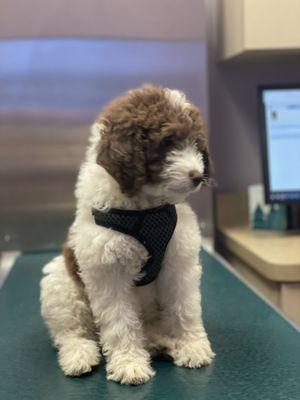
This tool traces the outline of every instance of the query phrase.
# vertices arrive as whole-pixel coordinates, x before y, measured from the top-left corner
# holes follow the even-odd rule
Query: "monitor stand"
[[[288,229],[293,229],[299,230],[300,228],[300,204],[298,203],[288,204],[287,207]]]

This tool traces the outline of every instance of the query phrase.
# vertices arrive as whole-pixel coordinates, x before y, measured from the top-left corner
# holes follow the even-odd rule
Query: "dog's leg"
[[[132,286],[132,276],[128,274],[124,267],[119,264],[111,264],[113,265],[100,266],[84,272],[82,276],[84,280],[95,320],[100,332],[100,339],[102,350],[107,362],[107,378],[125,384],[131,384],[135,385],[144,383],[154,376],[154,372],[150,365],[150,358],[149,353],[145,350],[142,324],[140,320],[140,309],[136,295],[135,290]]]
[[[73,376],[80,375],[91,371],[92,367],[100,363],[100,354],[95,333],[96,330],[94,325],[90,308],[85,299],[82,291],[76,285],[67,273],[64,263],[63,257],[59,256],[45,266],[44,271],[45,275],[41,282],[41,307],[42,315],[49,329],[54,344],[58,349],[58,358],[60,366],[65,374]]]
[[[187,206],[183,205],[178,207],[178,223],[174,234],[165,257],[165,261],[157,282],[159,295],[159,299],[163,308],[162,315],[162,327],[165,335],[161,340],[161,345],[167,349],[167,353],[172,357],[177,365],[189,367],[193,368],[197,368],[210,363],[214,356],[202,322],[201,313],[200,279],[201,273],[201,267],[199,263],[200,234],[195,215]]]
[[[154,281],[147,285],[136,288],[139,304],[142,309],[142,318],[145,338],[146,340],[146,349],[150,354],[152,359],[161,353],[163,349],[162,349],[158,341],[156,341],[157,332],[160,332],[160,309],[159,304],[157,300],[156,281]]]

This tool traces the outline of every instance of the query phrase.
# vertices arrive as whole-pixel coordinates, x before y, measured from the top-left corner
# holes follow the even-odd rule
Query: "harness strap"
[[[166,205],[144,210],[126,210],[113,208],[107,211],[92,209],[92,213],[96,224],[103,227],[108,228],[130,235],[140,242],[147,250],[150,256],[147,262],[140,271],[144,274],[141,279],[135,282],[135,286],[142,286],[148,284],[154,280],[160,272],[161,266],[167,246],[174,232],[177,221],[176,205]]]

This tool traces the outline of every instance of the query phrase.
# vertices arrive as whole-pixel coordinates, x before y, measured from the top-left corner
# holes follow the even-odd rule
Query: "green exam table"
[[[41,276],[41,267],[56,253],[33,253],[19,256],[8,278],[0,292],[0,400],[104,400],[108,399],[149,400],[205,399],[214,400],[300,400],[300,336],[298,331],[226,269],[216,257],[203,250],[201,256],[204,267],[202,284],[203,308],[203,317],[216,357],[211,365],[198,370],[193,370],[177,367],[165,359],[159,359],[153,362],[157,375],[149,383],[138,387],[126,387],[106,380],[104,362],[90,374],[79,378],[64,377],[58,366],[55,351],[51,344],[39,312],[39,283]]]

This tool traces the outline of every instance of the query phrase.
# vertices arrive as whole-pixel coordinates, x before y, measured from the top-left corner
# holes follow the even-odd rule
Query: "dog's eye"
[[[173,143],[173,142],[171,137],[165,137],[161,142],[160,144],[161,146],[166,148],[170,147]]]

